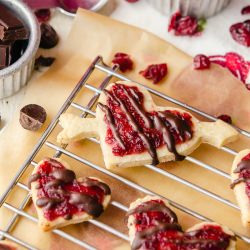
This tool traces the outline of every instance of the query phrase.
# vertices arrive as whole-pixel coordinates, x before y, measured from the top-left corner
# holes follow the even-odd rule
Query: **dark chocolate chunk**
[[[5,43],[0,41],[0,70],[10,65],[11,61],[11,52],[12,44],[10,43]]]
[[[95,217],[96,217],[100,216],[103,211],[103,207],[102,204],[99,203],[97,199],[88,195],[84,194],[76,193],[72,193],[70,196],[69,203],[78,207],[81,209],[82,209],[87,213]]]
[[[58,44],[59,38],[56,32],[52,26],[48,24],[44,23],[43,22],[40,26],[41,30],[41,35],[40,48],[49,49],[54,47]]]
[[[11,64],[12,64],[18,60],[24,53],[28,45],[28,40],[18,40],[14,42],[12,46],[11,55]]]
[[[17,15],[10,10],[5,6],[2,4],[0,4],[0,14],[1,12],[0,19],[0,40],[5,41],[25,40],[29,38],[29,33],[28,29],[24,26],[23,22],[17,17]]]
[[[35,131],[41,128],[46,119],[46,112],[44,108],[38,105],[34,104],[30,104],[25,106],[20,110],[20,120],[19,118],[20,123],[23,128],[28,130]]]
[[[76,179],[76,175],[75,174],[72,170],[66,169],[58,169],[54,171],[51,173],[51,177],[52,176],[58,180],[60,180],[64,183],[71,183]]]
[[[41,55],[35,60],[35,69],[38,70],[41,68],[39,67],[48,67],[52,65],[55,60],[55,58],[53,57],[45,57]]]

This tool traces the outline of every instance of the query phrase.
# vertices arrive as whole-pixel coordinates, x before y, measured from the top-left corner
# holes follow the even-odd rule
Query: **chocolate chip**
[[[19,121],[21,125],[23,128],[28,130],[35,131],[41,128],[46,119],[46,112],[44,108],[38,105],[34,104],[30,104],[25,106],[20,110],[20,117]]]
[[[43,23],[40,25],[41,31],[41,35],[40,48],[49,49],[54,47],[58,44],[59,38],[56,32],[52,26],[48,24]]]
[[[35,70],[39,70],[41,66],[42,67],[48,67],[52,65],[55,60],[55,58],[53,57],[45,57],[41,55],[41,56],[38,57],[35,61]]]

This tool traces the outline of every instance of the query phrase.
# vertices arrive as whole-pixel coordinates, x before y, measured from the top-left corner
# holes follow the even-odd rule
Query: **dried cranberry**
[[[59,38],[56,32],[52,26],[48,24],[44,23],[43,22],[40,26],[41,30],[41,35],[40,48],[49,49],[54,47],[58,44]]]
[[[39,22],[45,22],[49,21],[49,20],[51,16],[51,14],[50,9],[39,9],[35,11],[35,14]]]
[[[232,120],[230,116],[225,114],[218,116],[217,118],[229,124],[232,124]]]
[[[133,66],[133,62],[128,54],[119,52],[120,53],[116,53],[113,60],[112,59],[112,63],[117,64],[119,65],[119,69],[123,72],[126,72],[128,70],[132,70]]]
[[[232,38],[240,44],[246,46],[246,47],[250,47],[250,20],[246,20],[246,21],[239,23],[237,23],[233,25],[230,27],[230,31]]]
[[[175,35],[178,36],[191,36],[196,34],[203,28],[199,26],[197,18],[190,16],[182,16],[180,12],[175,12],[177,13],[173,14],[170,20],[169,26],[168,29],[169,32],[173,30]]]
[[[202,54],[197,55],[195,56],[193,61],[194,69],[201,70],[210,68],[210,61],[208,57]]]
[[[241,11],[241,14],[245,15],[246,14],[250,14],[250,4],[249,6],[245,6]]]
[[[147,79],[152,80],[153,80],[154,85],[155,84],[159,82],[167,75],[168,69],[166,62],[161,64],[155,64],[149,65],[145,70],[138,72]]]
[[[55,60],[55,58],[53,57],[45,57],[41,55],[41,56],[38,57],[35,61],[35,69],[38,70],[39,70],[41,66],[44,67],[48,67],[52,65]]]

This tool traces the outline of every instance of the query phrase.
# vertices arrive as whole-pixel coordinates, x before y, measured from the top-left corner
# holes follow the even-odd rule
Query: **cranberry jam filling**
[[[166,126],[166,132],[168,137],[173,137],[171,148],[175,148],[175,144],[180,144],[192,138],[193,133],[192,126],[192,117],[187,113],[174,110],[167,110],[160,112],[153,111],[151,112],[147,112],[144,107],[144,94],[136,87],[127,86],[122,84],[115,84],[110,91],[104,91],[107,96],[107,105],[113,117],[115,129],[123,144],[119,143],[111,127],[110,121],[107,119],[107,115],[105,115],[105,121],[108,126],[106,137],[106,143],[112,146],[113,155],[120,156],[142,153],[146,151],[155,150],[167,144],[164,140],[163,127]],[[177,151],[172,150],[168,150],[174,153]]]
[[[238,173],[239,175],[238,179],[234,180],[234,181],[231,185],[232,189],[233,188],[238,184],[244,182],[246,183],[245,191],[250,201],[250,153],[243,158],[242,159],[240,163],[239,163],[237,167],[234,171],[234,173]]]
[[[31,183],[37,181],[38,183],[36,187],[37,191],[37,198],[36,205],[44,210],[43,212],[46,219],[52,221],[59,217],[63,217],[66,219],[71,219],[73,215],[79,214],[81,212],[85,212],[96,217],[100,215],[103,210],[102,204],[105,194],[110,194],[109,187],[105,184],[96,180],[88,178],[84,179],[80,182],[76,179],[74,172],[65,168],[62,163],[54,159],[46,159],[39,167],[37,173],[32,175],[29,182]]]
[[[204,227],[198,230],[183,233],[179,231],[168,230],[164,231],[159,231],[148,238],[142,245],[142,249],[159,250],[167,249],[172,250],[189,250],[193,249],[206,250],[226,250],[230,243],[232,236],[227,234],[223,232],[220,226],[209,225],[205,225]]]
[[[193,249],[206,250],[224,250],[228,247],[233,236],[226,234],[219,225],[205,225],[200,229],[188,232],[183,232],[180,225],[178,224],[178,220],[176,214],[166,206],[164,202],[160,200],[150,200],[129,211],[128,214],[134,216],[136,234],[132,246],[132,250],[140,249],[161,250],[165,249],[172,250],[189,250]]]

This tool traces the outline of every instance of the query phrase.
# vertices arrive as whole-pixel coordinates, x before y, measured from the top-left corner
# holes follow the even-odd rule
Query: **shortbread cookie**
[[[231,188],[233,188],[236,196],[237,201],[241,210],[241,214],[242,222],[244,226],[249,226],[250,224],[250,149],[246,149],[238,153],[234,160],[232,167],[231,173],[232,181]]]
[[[0,250],[18,250],[22,248],[20,247],[19,247],[14,243],[8,240],[3,240],[1,241],[0,242]]]
[[[95,177],[81,178],[76,179],[75,173],[71,170],[69,165],[60,159],[56,158],[47,158],[38,163],[29,179],[29,183],[31,190],[32,198],[38,214],[39,226],[45,231],[64,226],[90,220],[94,217],[99,217],[109,203],[111,196],[111,191],[107,184],[96,178]]]
[[[149,164],[157,165],[160,162],[164,162],[176,160],[183,160],[185,156],[191,154],[202,142],[218,147],[235,140],[238,136],[238,132],[231,126],[220,120],[213,122],[201,122],[188,112],[177,108],[165,107],[156,106],[147,90],[140,86],[130,82],[117,82],[108,86],[100,96],[95,119],[82,119],[71,114],[63,114],[60,118],[60,123],[63,128],[57,139],[59,143],[63,143],[86,138],[90,136],[99,136],[105,163],[107,168],[120,167],[128,167]]]
[[[186,250],[190,249],[203,250],[211,249],[222,250],[235,250],[236,241],[234,234],[227,228],[216,223],[204,222],[197,224],[184,232],[183,231],[178,221],[176,214],[170,209],[165,201],[158,197],[146,196],[145,198],[137,200],[131,204],[128,213],[128,220],[129,236],[132,250],[140,249],[141,250]]]

